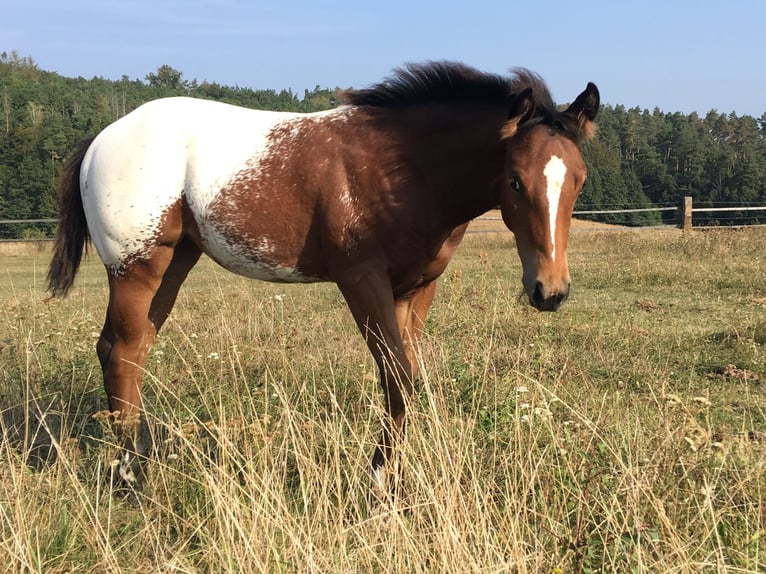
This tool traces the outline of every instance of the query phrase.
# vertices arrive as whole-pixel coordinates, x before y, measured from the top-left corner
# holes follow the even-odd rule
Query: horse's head
[[[586,178],[586,168],[578,145],[593,133],[595,117],[599,107],[599,94],[595,85],[590,84],[569,107],[562,111],[539,106],[530,87],[513,97],[509,117],[501,132],[506,145],[505,172],[499,196],[499,202],[505,223],[514,234],[523,267],[523,284],[531,305],[540,310],[556,311],[569,295],[570,283],[566,250],[571,217],[574,205]]]

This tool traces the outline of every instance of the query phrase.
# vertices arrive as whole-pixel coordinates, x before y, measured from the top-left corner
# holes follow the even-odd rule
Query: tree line
[[[146,101],[166,96],[181,95],[210,99],[247,107],[283,111],[312,112],[337,106],[337,91],[318,87],[299,96],[291,90],[255,89],[185,80],[182,73],[165,64],[139,81],[123,76],[120,80],[71,78],[40,69],[31,58],[4,52],[0,56],[0,220],[30,220],[56,217],[58,180],[65,161],[78,142],[94,134]],[[685,195],[693,195],[696,206],[739,206],[749,204],[766,205],[766,112],[759,118],[709,111],[707,115],[668,113],[606,105],[600,110],[597,136],[582,149],[590,173],[576,210],[602,210],[677,205]],[[19,224],[0,224],[0,238],[51,236],[56,224],[28,222]],[[596,214],[588,217],[611,223],[638,225],[661,223],[659,213]],[[747,216],[751,222],[764,215]]]
[[[684,196],[692,196],[695,207],[721,207],[766,206],[766,112],[758,118],[711,110],[704,117],[697,114],[665,113],[656,108],[652,111],[618,106],[604,106],[599,112],[597,137],[586,144],[583,151],[588,169],[588,179],[575,209],[610,209],[678,206]],[[695,216],[695,224],[723,224],[730,220],[739,223],[762,223],[766,221],[766,212],[748,212],[706,213]],[[636,225],[661,223],[660,213],[606,214],[597,217],[602,221]]]

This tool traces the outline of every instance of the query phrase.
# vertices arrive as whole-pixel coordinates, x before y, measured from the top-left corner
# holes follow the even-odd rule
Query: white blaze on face
[[[547,189],[546,193],[548,202],[550,235],[552,247],[551,258],[555,261],[556,243],[555,238],[557,215],[560,197],[567,169],[565,164],[562,159],[557,156],[553,155],[548,162],[543,172],[546,178],[547,184]]]

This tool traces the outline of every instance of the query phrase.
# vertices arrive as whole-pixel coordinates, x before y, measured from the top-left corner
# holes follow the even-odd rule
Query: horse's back
[[[269,130],[277,123],[291,115],[272,112],[256,111],[211,101],[180,97],[156,100],[143,105],[104,129],[94,140],[85,156],[81,170],[81,191],[90,233],[99,255],[107,266],[117,269],[127,260],[141,254],[161,232],[165,218],[184,201],[197,212],[203,212],[224,183],[263,148]]]

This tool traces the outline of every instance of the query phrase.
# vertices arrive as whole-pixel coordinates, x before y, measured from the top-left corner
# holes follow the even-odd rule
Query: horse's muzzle
[[[541,311],[556,311],[565,302],[569,295],[570,285],[568,282],[560,290],[547,293],[542,283],[537,281],[533,292],[529,298],[532,306]]]

